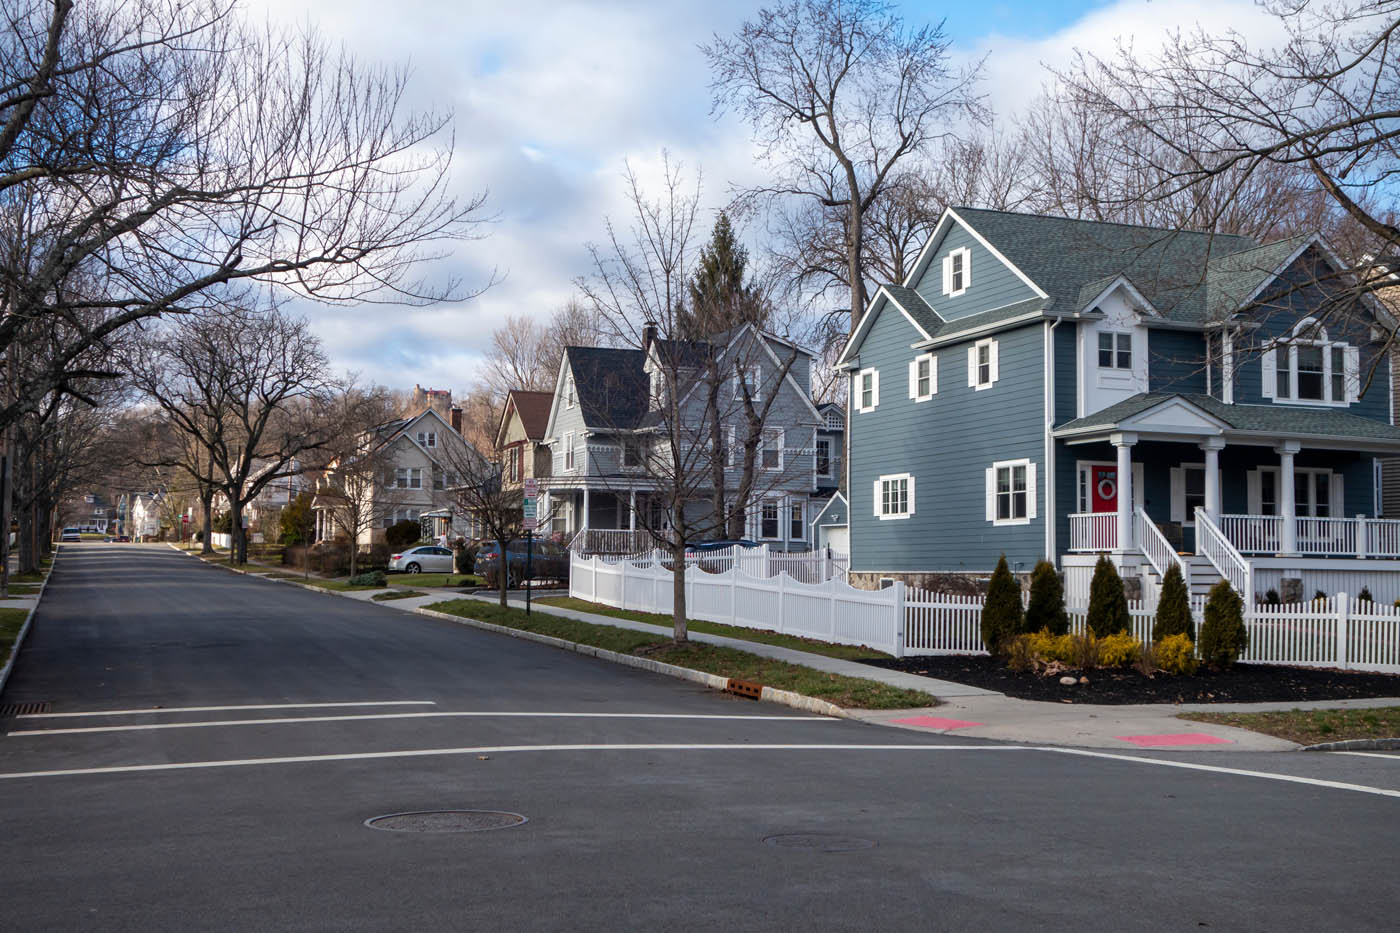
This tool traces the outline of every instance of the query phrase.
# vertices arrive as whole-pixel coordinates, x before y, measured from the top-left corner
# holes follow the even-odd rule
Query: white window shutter
[[[1247,509],[1249,514],[1254,515],[1262,514],[1262,490],[1259,470],[1255,469],[1247,471]]]
[[[1273,347],[1264,351],[1261,356],[1262,382],[1262,394],[1264,398],[1271,399],[1276,398],[1277,375],[1277,351]]]
[[[917,358],[909,362],[909,399],[918,399],[918,360]]]
[[[1027,519],[1035,519],[1037,515],[1037,465],[1034,461],[1027,465],[1026,479],[1027,485]]]
[[[1344,476],[1340,473],[1333,473],[1330,478],[1331,482],[1331,513],[1333,517],[1343,518],[1347,516],[1344,499]]]
[[[911,474],[908,479],[908,501],[907,506],[908,510],[908,514],[913,515],[915,511],[915,477]]]
[[[775,440],[778,457],[778,469],[782,470],[784,467],[786,451],[785,444],[785,430],[780,429],[776,433]]]
[[[993,340],[990,344],[990,380],[993,384],[997,382],[999,378],[999,341]]]
[[[879,403],[879,388],[880,374],[878,370],[874,370],[872,373],[872,408],[877,407]]]
[[[1357,347],[1349,346],[1344,349],[1345,372],[1344,383],[1347,403],[1356,402],[1359,398],[1360,385],[1359,368],[1359,351]]]
[[[963,286],[964,290],[970,288],[971,284],[971,253],[970,249],[963,249]]]
[[[996,517],[996,487],[995,468],[989,467],[985,471],[985,517],[987,521],[994,521]]]
[[[930,355],[929,360],[929,382],[930,394],[936,394],[938,390],[937,386],[938,380],[938,361],[936,356]]]
[[[942,294],[949,295],[952,290],[952,285],[951,281],[952,275],[952,261],[951,254],[943,257],[942,262]]]
[[[1184,523],[1187,519],[1185,512],[1185,495],[1183,470],[1179,467],[1170,469],[1169,473],[1170,479],[1170,509],[1171,521],[1180,523]]]
[[[977,385],[977,347],[974,345],[968,348],[968,387],[974,387]]]
[[[882,501],[882,496],[881,481],[877,479],[873,484],[873,515],[877,517],[881,515]]]

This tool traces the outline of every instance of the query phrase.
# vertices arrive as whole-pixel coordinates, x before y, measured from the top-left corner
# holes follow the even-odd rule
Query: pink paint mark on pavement
[[[1143,747],[1184,746],[1230,744],[1234,744],[1234,741],[1202,733],[1183,733],[1181,734],[1143,735],[1135,736],[1117,736],[1118,739]]]
[[[959,729],[983,725],[983,723],[931,716],[920,716],[894,720],[890,721],[895,724],[909,725],[933,729],[948,730]]]

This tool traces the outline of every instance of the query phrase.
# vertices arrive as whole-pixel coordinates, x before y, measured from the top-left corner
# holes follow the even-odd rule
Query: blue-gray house
[[[875,587],[886,577],[937,587],[950,575],[986,575],[1002,553],[1022,573],[1048,555],[1064,570],[1070,599],[1084,599],[1093,560],[1103,551],[1150,591],[1173,562],[1181,566],[1197,591],[1225,576],[1241,591],[1290,595],[1369,589],[1377,599],[1400,599],[1400,522],[1379,520],[1377,459],[1400,452],[1386,346],[1395,324],[1377,304],[1348,290],[1340,264],[1321,236],[1302,236],[1262,245],[1245,238],[965,208],[946,210],[905,283],[879,287],[837,363],[851,379],[847,429],[852,580]]]

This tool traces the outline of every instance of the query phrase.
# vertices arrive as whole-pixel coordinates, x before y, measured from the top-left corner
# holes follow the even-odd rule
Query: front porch
[[[1109,553],[1122,568],[1143,574],[1147,596],[1172,564],[1179,566],[1198,592],[1223,576],[1239,591],[1261,601],[1271,589],[1282,598],[1311,598],[1316,591],[1357,593],[1365,586],[1379,602],[1400,599],[1400,521],[1378,519],[1375,458],[1400,449],[1400,430],[1338,412],[1264,411],[1276,421],[1289,416],[1305,419],[1310,429],[1333,427],[1334,433],[1278,433],[1244,430],[1178,396],[1162,400],[1142,411],[1113,418],[1081,419],[1055,432],[1060,488],[1072,509],[1063,517],[1062,564],[1079,568],[1094,554]]]

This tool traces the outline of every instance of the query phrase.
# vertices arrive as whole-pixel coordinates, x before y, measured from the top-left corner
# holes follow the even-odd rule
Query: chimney
[[[450,411],[450,422],[452,429],[460,435],[462,432],[462,407],[454,405]]]
[[[657,334],[658,330],[657,325],[654,321],[646,321],[642,330],[643,342],[643,350],[648,351],[651,345],[657,338]]]

